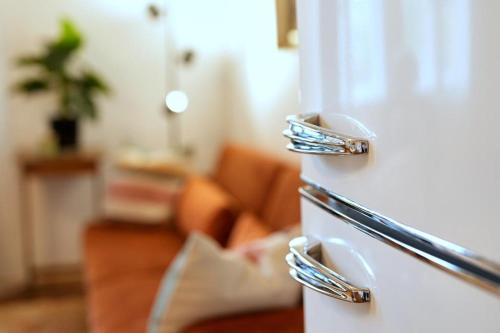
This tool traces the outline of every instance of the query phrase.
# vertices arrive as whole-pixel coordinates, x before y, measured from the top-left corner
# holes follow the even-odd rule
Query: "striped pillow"
[[[180,191],[180,185],[178,181],[152,179],[144,177],[138,177],[126,176],[113,181],[108,184],[105,195],[104,208],[105,216],[109,219],[116,221],[130,222],[148,224],[156,224],[168,222],[172,216],[174,206]]]

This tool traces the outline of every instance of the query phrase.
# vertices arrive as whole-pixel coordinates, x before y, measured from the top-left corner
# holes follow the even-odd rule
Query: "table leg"
[[[93,208],[95,216],[99,216],[101,212],[102,206],[102,190],[103,184],[102,177],[98,171],[94,176],[93,179],[93,195],[92,193]]]
[[[34,239],[32,219],[31,204],[29,186],[29,178],[23,173],[20,178],[20,210],[22,239],[23,249],[23,256],[26,278],[26,287],[29,291],[34,287],[35,277],[35,271],[33,255],[33,243]]]

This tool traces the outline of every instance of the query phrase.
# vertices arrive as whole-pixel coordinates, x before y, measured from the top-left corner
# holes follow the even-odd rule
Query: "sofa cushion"
[[[298,307],[298,308],[277,310],[245,314],[241,314],[236,316],[224,317],[201,322],[188,328],[184,333],[231,333],[235,332],[242,333],[300,333],[304,332],[303,309]]]
[[[267,236],[273,232],[266,224],[251,213],[243,213],[237,220],[234,227],[231,232],[230,237],[228,241],[227,247],[230,249],[234,249],[240,246],[248,244],[256,240],[261,239]]]
[[[181,235],[173,230],[164,227],[108,223],[104,221],[98,221],[87,228],[84,238],[84,252],[85,276],[88,285],[102,282],[114,277],[142,271],[156,271],[163,272],[182,246],[184,239]]]
[[[303,183],[300,179],[300,169],[289,167],[281,169],[274,183],[266,205],[265,206],[261,217],[272,230],[280,230],[300,223],[300,196],[298,190]]]
[[[233,145],[227,145],[223,151],[214,176],[216,181],[239,201],[245,210],[249,210],[259,215],[266,199],[275,176],[280,168],[280,162],[266,155],[247,148]]]
[[[160,283],[163,275],[163,271],[149,271],[147,272],[135,272],[127,274],[116,275],[112,277],[104,284],[92,284],[87,292],[89,329],[92,333],[142,333],[146,332],[147,324],[152,306]]]
[[[211,181],[203,178],[193,177],[187,183],[178,203],[176,217],[176,226],[186,235],[195,231],[208,235],[223,245],[226,243],[236,215],[236,206],[233,198]]]
[[[283,259],[288,250],[288,244],[291,235],[284,233],[277,233],[261,241],[258,250],[258,260],[253,262],[240,253],[223,249],[213,240],[202,234],[196,233],[191,235],[183,249],[166,273],[156,300],[151,316],[150,326],[148,331],[152,333],[177,333],[191,324],[203,319],[256,310],[289,307],[295,306],[298,302],[301,292],[300,286],[288,276],[289,269]]]

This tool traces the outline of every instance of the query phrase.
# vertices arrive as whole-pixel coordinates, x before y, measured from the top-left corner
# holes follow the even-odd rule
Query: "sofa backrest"
[[[216,168],[214,176],[215,181],[224,189],[236,198],[244,210],[250,211],[256,215],[260,216],[276,177],[282,165],[280,161],[265,154],[252,149],[236,145],[226,145],[223,150]]]
[[[300,169],[293,167],[283,167],[279,172],[273,183],[272,188],[263,208],[263,213],[260,218],[251,213],[245,212],[238,217],[232,230],[228,241],[227,248],[234,249],[249,244],[257,240],[265,237],[276,231],[300,224],[300,198],[298,189],[302,184],[300,177]]]

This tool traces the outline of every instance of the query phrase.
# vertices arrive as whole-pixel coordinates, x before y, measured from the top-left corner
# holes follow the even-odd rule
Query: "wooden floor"
[[[39,275],[38,281],[30,288],[25,288],[9,297],[0,301],[0,333],[86,333],[86,316],[84,294],[79,272],[53,270]]]
[[[83,295],[72,295],[68,296],[41,296],[33,298],[25,298],[7,301],[0,304],[0,333],[83,333],[87,332],[86,328],[85,305]]]

